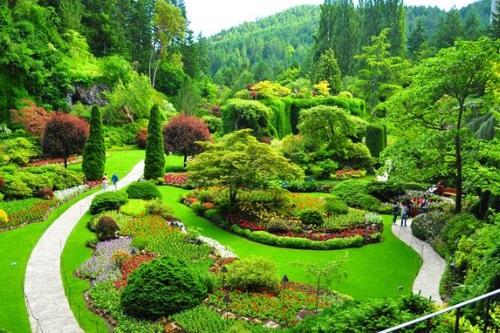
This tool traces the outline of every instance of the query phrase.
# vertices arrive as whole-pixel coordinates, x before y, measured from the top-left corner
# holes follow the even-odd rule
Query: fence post
[[[455,324],[455,328],[454,332],[457,333],[459,332],[459,324],[460,312],[460,308],[458,308],[456,309]]]

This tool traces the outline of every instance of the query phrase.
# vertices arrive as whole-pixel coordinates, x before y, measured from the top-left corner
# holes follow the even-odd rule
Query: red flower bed
[[[115,282],[115,287],[119,289],[124,288],[127,284],[127,280],[129,275],[138,268],[141,263],[148,262],[156,257],[152,254],[142,254],[138,255],[134,255],[125,261],[121,269],[122,279]]]
[[[228,214],[228,219],[231,224],[235,224],[244,229],[248,229],[252,231],[263,231],[267,229],[264,226],[247,221],[240,217],[235,214]]]
[[[177,186],[181,186],[186,184],[187,180],[187,174],[183,173],[168,173],[164,175],[164,181],[166,185]]]

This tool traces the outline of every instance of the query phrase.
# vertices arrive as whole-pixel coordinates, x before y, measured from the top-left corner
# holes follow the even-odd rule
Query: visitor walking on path
[[[112,177],[111,180],[112,183],[116,192],[117,188],[118,190],[117,186],[117,184],[119,177],[118,179],[118,174],[115,172]]]
[[[33,250],[28,262],[25,274],[24,291],[32,332],[68,332],[72,333],[83,332],[74,316],[65,295],[61,273],[61,257],[64,246],[69,235],[79,220],[89,209],[92,199],[99,191],[73,205],[58,218],[52,224],[42,236]],[[133,182],[142,176],[145,162],[141,161],[120,181],[124,186]]]
[[[409,209],[408,205],[404,202],[402,203],[401,212],[401,227],[406,227],[407,225],[407,221],[408,217]]]

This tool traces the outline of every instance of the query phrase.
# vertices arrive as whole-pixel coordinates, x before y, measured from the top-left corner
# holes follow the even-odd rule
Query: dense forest
[[[407,6],[400,0],[329,0],[318,6],[298,6],[272,16],[231,28],[209,38],[194,35],[190,28],[183,0],[10,0],[0,5],[0,191],[1,199],[24,199],[37,195],[40,186],[34,175],[15,176],[17,171],[40,158],[64,158],[65,168],[71,155],[93,156],[101,164],[85,164],[85,181],[101,181],[107,148],[146,148],[145,179],[160,182],[165,174],[165,154],[180,155],[193,182],[227,186],[224,205],[206,207],[196,201],[199,214],[227,226],[244,191],[256,191],[272,204],[284,204],[265,191],[277,189],[290,192],[325,191],[333,195],[332,211],[351,208],[390,215],[393,201],[402,200],[405,193],[422,193],[438,183],[453,193],[453,199],[438,197],[413,232],[430,243],[448,264],[441,286],[443,299],[453,304],[500,288],[500,186],[499,114],[500,14],[492,13],[490,0],[482,0],[461,9],[441,10],[437,7]],[[292,232],[289,219],[274,227],[284,233]],[[307,212],[301,218],[315,223],[321,212]],[[371,180],[351,179],[336,188],[331,182],[368,176]],[[203,194],[215,202],[223,190],[211,190],[218,193]],[[241,236],[263,230],[240,229]],[[258,197],[252,204],[267,209]],[[387,182],[370,181],[385,175]],[[472,310],[473,323],[479,316]]]

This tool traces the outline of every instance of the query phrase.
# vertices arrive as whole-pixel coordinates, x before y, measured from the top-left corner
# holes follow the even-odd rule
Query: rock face
[[[87,87],[81,84],[74,84],[75,91],[68,96],[69,102],[71,106],[77,102],[80,102],[84,105],[93,105],[104,106],[108,104],[108,102],[105,97],[105,92],[111,91],[109,86],[102,84],[94,84],[89,87]]]

